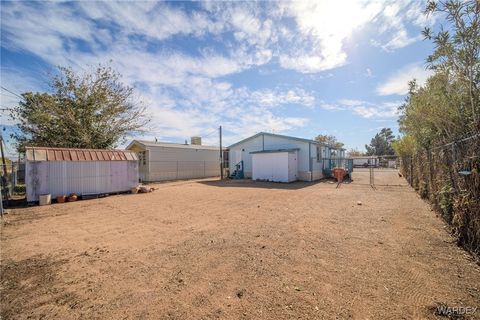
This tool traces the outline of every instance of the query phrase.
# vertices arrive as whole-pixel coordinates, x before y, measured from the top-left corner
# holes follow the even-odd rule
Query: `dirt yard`
[[[368,171],[354,174],[354,182],[337,187],[332,183],[294,183],[289,185],[246,181],[188,181],[160,184],[153,194],[121,195],[101,199],[12,210],[4,219],[1,235],[1,319],[305,319],[435,319],[436,306],[461,307],[480,307],[480,268],[469,255],[455,245],[444,224],[394,171],[377,173],[377,191],[370,188]],[[480,318],[480,309],[464,318]]]

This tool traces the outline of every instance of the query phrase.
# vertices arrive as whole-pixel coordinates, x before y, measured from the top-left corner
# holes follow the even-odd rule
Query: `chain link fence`
[[[1,176],[2,198],[3,200],[10,198],[14,192],[15,188],[19,182],[18,175],[18,167],[17,163],[13,163],[7,164],[0,164]]]
[[[144,168],[144,173],[140,168],[140,178],[149,181],[161,181],[176,180],[189,179],[213,177],[220,176],[220,161],[150,161],[148,168]],[[148,180],[146,175],[142,176],[142,174],[148,174]]]
[[[458,240],[458,244],[463,246],[479,257],[480,251],[480,135],[478,134],[434,148],[419,151],[412,155],[401,157],[401,171],[411,186],[418,192],[421,197],[430,201],[435,209],[452,227],[452,231]]]

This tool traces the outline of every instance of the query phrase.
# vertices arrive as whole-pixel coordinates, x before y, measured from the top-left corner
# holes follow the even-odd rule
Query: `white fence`
[[[220,176],[220,161],[150,161],[147,175],[145,175],[147,181],[160,181],[171,180],[190,179],[212,177]]]

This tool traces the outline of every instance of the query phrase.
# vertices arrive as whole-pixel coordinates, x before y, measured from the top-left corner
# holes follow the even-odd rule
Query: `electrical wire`
[[[12,94],[21,99],[25,99],[23,97],[16,93],[8,89],[3,86],[0,86],[2,89]]]

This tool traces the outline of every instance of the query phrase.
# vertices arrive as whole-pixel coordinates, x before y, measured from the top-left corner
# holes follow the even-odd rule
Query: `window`
[[[317,145],[316,150],[317,162],[321,161],[320,160],[320,151],[322,149],[318,146]]]
[[[138,160],[140,165],[144,165],[145,167],[146,163],[146,151],[143,151],[138,153]]]

